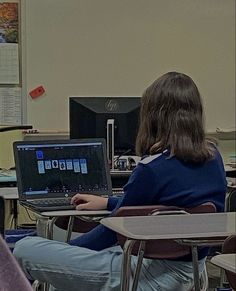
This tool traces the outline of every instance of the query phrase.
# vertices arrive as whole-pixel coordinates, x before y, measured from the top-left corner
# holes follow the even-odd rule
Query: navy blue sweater
[[[116,209],[122,206],[155,205],[167,205],[183,207],[191,207],[196,206],[205,202],[213,202],[219,212],[223,211],[227,184],[222,159],[218,151],[216,149],[215,158],[202,164],[184,163],[174,157],[169,158],[169,152],[167,151],[161,154],[149,156],[140,161],[132,173],[127,184],[124,187],[124,196],[120,198],[114,197],[109,197],[107,208],[114,213]],[[115,245],[117,241],[116,234],[101,224],[89,232],[71,241],[70,244],[84,247],[95,250],[100,250]],[[199,258],[206,256],[206,247],[199,254]],[[188,257],[183,260],[192,260]]]

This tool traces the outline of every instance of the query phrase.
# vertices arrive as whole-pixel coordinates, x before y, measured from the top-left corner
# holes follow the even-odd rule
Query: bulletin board
[[[20,15],[20,0],[8,0],[6,1],[0,1],[0,124],[9,125],[20,125],[22,120],[22,95],[21,60],[21,38]]]

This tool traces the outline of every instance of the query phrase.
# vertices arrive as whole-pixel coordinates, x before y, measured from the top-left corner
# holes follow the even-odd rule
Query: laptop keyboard
[[[71,205],[71,198],[52,198],[54,199],[37,200],[32,201],[29,203],[39,206],[65,206],[63,205],[67,206]]]
[[[41,212],[44,208],[46,210],[44,211],[50,210],[67,209],[75,209],[75,206],[71,204],[71,197],[64,197],[60,198],[55,198],[43,199],[31,200],[27,202],[32,205],[35,208],[41,209]],[[118,197],[123,196],[124,193],[122,188],[113,188],[112,192],[112,196]]]

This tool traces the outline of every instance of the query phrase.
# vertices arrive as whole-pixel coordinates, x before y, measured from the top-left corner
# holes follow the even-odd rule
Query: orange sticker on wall
[[[30,95],[32,99],[35,99],[41,96],[45,93],[45,90],[43,86],[40,86],[36,88],[29,92],[29,96]]]

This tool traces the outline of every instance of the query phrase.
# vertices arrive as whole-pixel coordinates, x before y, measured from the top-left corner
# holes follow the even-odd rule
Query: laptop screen
[[[88,193],[102,195],[107,195],[111,194],[111,180],[106,156],[105,145],[105,140],[100,139],[90,140],[40,141],[14,142],[14,153],[16,168],[17,182],[20,198],[26,199],[35,198],[72,196],[76,193]]]

